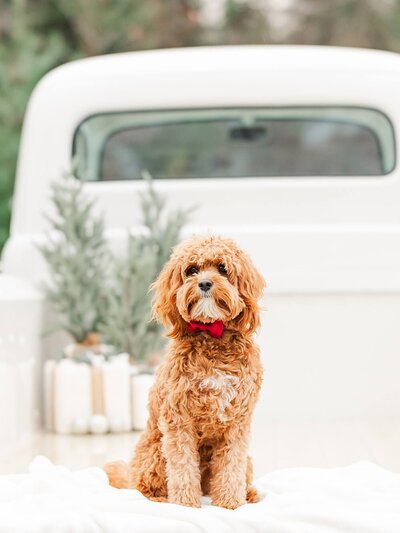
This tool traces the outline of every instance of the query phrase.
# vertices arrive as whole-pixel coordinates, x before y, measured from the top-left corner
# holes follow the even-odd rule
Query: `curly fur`
[[[112,486],[135,488],[154,501],[166,501],[199,508],[201,494],[210,495],[214,504],[233,510],[246,502],[258,501],[257,491],[252,487],[252,463],[247,454],[251,417],[261,387],[262,371],[258,348],[253,340],[253,333],[259,325],[259,302],[264,286],[264,280],[256,270],[248,256],[231,240],[212,236],[196,236],[175,247],[170,259],[153,286],[154,294],[153,306],[154,316],[169,329],[168,335],[172,340],[167,356],[156,374],[156,380],[149,397],[149,418],[130,465],[120,462],[105,465]],[[223,320],[225,328],[222,338],[213,338],[206,332],[187,333],[187,323],[192,320],[208,323],[216,319]],[[207,296],[201,293],[198,284],[203,278],[213,281],[213,287]]]

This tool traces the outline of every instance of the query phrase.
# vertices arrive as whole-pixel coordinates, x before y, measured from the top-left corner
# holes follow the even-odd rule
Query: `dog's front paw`
[[[170,503],[172,503],[184,506],[197,508],[201,507],[200,501],[200,497],[196,497],[195,495],[188,493],[182,491],[182,492],[177,493],[169,496],[168,501]]]
[[[214,505],[222,507],[228,509],[233,510],[245,504],[246,504],[246,499],[234,497],[235,496],[226,496],[222,497],[217,497],[212,499]]]

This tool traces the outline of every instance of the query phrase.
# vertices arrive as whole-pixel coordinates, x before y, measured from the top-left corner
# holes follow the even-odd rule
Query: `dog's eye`
[[[219,264],[218,266],[218,270],[220,274],[226,275],[227,273],[225,266],[223,264]]]
[[[196,267],[192,266],[187,269],[186,274],[187,276],[191,276],[196,274],[198,273],[198,269]]]

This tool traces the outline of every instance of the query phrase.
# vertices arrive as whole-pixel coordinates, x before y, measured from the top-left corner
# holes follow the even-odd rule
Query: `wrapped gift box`
[[[133,430],[143,430],[146,425],[148,417],[148,410],[147,405],[149,392],[154,382],[154,374],[138,374],[132,376],[131,387],[131,402],[132,420]]]
[[[42,326],[42,297],[35,287],[26,281],[9,275],[1,274],[0,279],[0,411],[0,459],[16,449],[29,443],[34,436],[39,424],[39,383],[38,374],[41,351],[40,333]]]
[[[44,368],[46,429],[63,434],[92,432],[97,433],[103,433],[109,430],[117,432],[132,430],[131,403],[131,376],[132,368],[127,354],[121,354],[110,357],[107,361],[103,356],[95,355],[87,362],[80,362],[70,358],[65,358],[58,361],[47,361]]]

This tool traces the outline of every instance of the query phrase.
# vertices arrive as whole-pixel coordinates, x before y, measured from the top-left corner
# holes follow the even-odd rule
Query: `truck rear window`
[[[393,128],[388,118],[377,110],[351,107],[283,108],[214,109],[107,113],[89,117],[81,123],[75,134],[73,150],[79,178],[95,181],[142,179],[142,174],[145,169],[156,179],[322,176],[378,176],[390,173],[395,167],[395,142]]]

